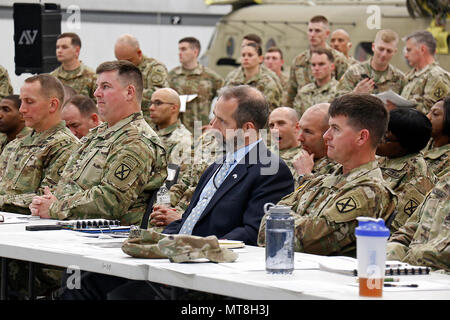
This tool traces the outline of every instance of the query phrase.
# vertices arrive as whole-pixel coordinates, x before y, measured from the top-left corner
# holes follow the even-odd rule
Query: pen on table
[[[398,284],[386,283],[385,282],[384,287],[410,287],[414,288],[418,287],[418,284]]]

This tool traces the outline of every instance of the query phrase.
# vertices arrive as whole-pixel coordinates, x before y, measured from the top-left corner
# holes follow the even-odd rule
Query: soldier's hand
[[[388,111],[389,111],[393,110],[397,108],[397,106],[389,100],[387,100],[385,104],[386,107]]]
[[[49,209],[52,203],[56,201],[57,199],[50,191],[49,187],[45,187],[44,190],[44,195],[42,196],[38,196],[34,197],[29,207],[32,215],[36,216],[40,216],[42,218],[51,218],[49,214]]]
[[[375,83],[372,79],[368,78],[364,78],[366,79],[361,80],[356,86],[353,91],[353,93],[364,93],[368,94],[372,92],[374,88],[375,84]]]
[[[158,226],[165,226],[176,220],[178,220],[181,218],[181,214],[179,213],[173,208],[162,205],[155,205],[153,209],[153,211],[150,216],[150,222],[155,225]]]
[[[305,175],[311,174],[314,166],[314,154],[309,154],[306,150],[302,149],[299,154],[299,155],[293,164],[295,169],[298,174]]]

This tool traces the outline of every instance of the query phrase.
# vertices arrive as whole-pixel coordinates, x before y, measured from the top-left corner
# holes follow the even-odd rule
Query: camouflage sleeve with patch
[[[0,67],[0,99],[1,99],[9,95],[13,94],[13,89],[7,70],[1,66]]]
[[[134,214],[130,208],[143,192],[144,188],[156,189],[160,186],[166,177],[166,159],[159,154],[158,146],[151,148],[146,142],[131,136],[115,144],[115,148],[108,154],[105,167],[101,175],[101,181],[87,188],[81,188],[78,192],[66,196],[62,195],[50,208],[50,214],[52,218],[63,219],[79,219],[92,218],[119,219],[124,224],[132,224],[139,223],[142,218],[142,209]],[[89,180],[89,176],[95,176],[98,170],[94,161],[89,161],[73,178],[77,184],[85,184],[89,186],[89,181],[77,181],[77,179]],[[161,146],[162,152],[164,156],[164,150]]]

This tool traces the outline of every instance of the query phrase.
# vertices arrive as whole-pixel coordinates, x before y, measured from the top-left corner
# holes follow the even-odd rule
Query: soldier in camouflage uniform
[[[330,42],[330,46],[334,49],[344,54],[348,62],[349,66],[359,63],[359,61],[355,59],[351,56],[349,56],[349,52],[352,46],[348,32],[343,29],[338,29],[331,33]]]
[[[180,119],[189,131],[194,132],[194,122],[199,121],[203,127],[210,122],[210,113],[212,101],[217,95],[219,90],[223,85],[223,79],[213,70],[199,64],[197,60],[201,49],[200,43],[197,38],[187,37],[178,41],[179,57],[181,65],[176,67],[169,72],[169,86],[178,92],[179,95],[198,95],[192,101],[186,102],[185,111],[181,113]]]
[[[420,31],[412,34],[407,37],[406,44],[405,58],[407,59],[409,64],[413,69],[405,75],[407,82],[402,91],[401,96],[409,100],[415,101],[417,104],[416,109],[427,114],[431,108],[438,100],[442,99],[450,93],[450,73],[439,66],[437,62],[434,58],[436,47],[436,42],[432,34],[427,31]]]
[[[372,45],[372,49],[374,53],[373,57],[366,61],[350,67],[339,81],[337,89],[339,95],[351,92],[358,93],[370,93],[375,94],[386,91],[391,90],[400,95],[403,87],[406,83],[404,75],[400,70],[389,63],[392,58],[397,52],[397,46],[399,39],[397,33],[391,30],[381,30],[376,34],[375,39]]]
[[[311,51],[311,63],[312,73],[314,77],[314,81],[303,86],[299,91],[294,101],[294,107],[301,117],[306,109],[316,104],[325,102],[330,102],[336,97],[336,87],[338,83],[336,79],[332,78],[332,74],[335,68],[334,63],[334,58],[330,50],[324,49],[319,49]]]
[[[26,127],[19,133],[24,135],[11,141],[6,146],[4,151],[0,156],[0,211],[30,214],[29,206],[34,196],[43,194],[45,188],[53,189],[61,178],[61,173],[71,153],[78,145],[78,139],[66,128],[65,123],[61,119],[61,105],[64,98],[64,91],[63,86],[59,80],[47,73],[27,78],[20,91],[21,104],[20,108]],[[9,289],[19,297],[26,292],[27,280],[27,264],[22,261],[10,260],[8,266],[10,278]],[[49,288],[49,278],[57,281],[58,277],[39,267],[36,271],[36,293],[40,294]]]
[[[141,106],[144,118],[152,127],[153,124],[150,118],[150,114],[149,110],[151,98],[156,89],[167,87],[169,86],[168,77],[168,71],[165,65],[161,62],[153,58],[145,56],[142,52],[138,41],[134,36],[127,34],[118,37],[115,46],[115,57],[119,60],[125,60],[130,62],[137,66],[141,72],[143,77],[143,86],[144,88]]]
[[[286,98],[288,81],[290,76],[283,72],[283,66],[284,62],[283,57],[283,53],[281,49],[277,47],[271,47],[266,51],[264,58],[264,65],[276,74],[281,84],[282,90],[282,100],[283,102]]]
[[[379,166],[382,171],[384,179],[388,185],[396,194],[398,198],[397,211],[389,227],[392,232],[397,231],[414,212],[418,205],[422,202],[426,195],[434,186],[436,182],[436,178],[428,166],[420,151],[425,147],[431,135],[431,123],[421,112],[414,109],[401,108],[390,111],[390,117],[388,130],[383,140],[379,145],[377,149],[377,155],[381,156],[378,160]]]
[[[329,127],[328,123],[329,117],[328,112],[330,104],[328,103],[321,103],[308,108],[299,121],[300,132],[299,130],[299,139],[302,149],[298,154],[294,163],[293,162],[296,172],[296,185],[301,185],[306,181],[318,176],[328,174],[333,172],[337,169],[337,164],[327,156],[327,148],[324,141],[323,136]]]
[[[177,164],[180,168],[179,175],[181,176],[185,173],[191,162],[192,134],[181,122],[178,118],[180,105],[180,100],[177,92],[170,88],[164,88],[160,89],[157,89],[152,96],[150,110],[150,117],[155,126],[158,135],[166,148],[168,164]]]
[[[433,172],[438,177],[442,177],[446,172],[450,171],[450,100],[450,96],[447,96],[444,100],[437,102],[431,109],[427,116],[430,120],[432,124],[432,138],[427,146],[424,150],[424,158]]]
[[[243,62],[241,66],[227,75],[224,86],[228,86],[249,85],[256,88],[263,93],[269,104],[269,112],[281,106],[282,91],[280,82],[275,80],[274,79],[273,75],[269,75],[267,72],[263,72],[261,63],[263,59],[262,50],[257,44],[251,43],[244,46],[241,53]]]
[[[333,55],[335,68],[333,76],[336,80],[340,79],[347,69],[349,65],[347,60],[342,53],[330,47],[326,42],[327,39],[330,32],[327,19],[322,16],[316,16],[310,19],[308,26],[308,38],[310,48],[299,54],[291,63],[290,73],[287,96],[285,103],[286,106],[292,107],[297,96],[301,88],[307,84],[314,82],[314,78],[312,74],[311,65],[311,50],[321,48],[325,48],[331,51]]]
[[[6,145],[11,141],[17,138],[24,136],[32,130],[31,128],[25,127],[25,123],[21,114],[19,110],[21,103],[21,101],[18,95],[10,95],[0,100],[0,155]]]
[[[280,158],[283,159],[289,168],[295,180],[297,181],[298,175],[294,167],[294,163],[301,149],[300,143],[298,139],[299,131],[298,114],[293,108],[285,107],[280,107],[275,109],[270,113],[268,122],[270,131],[272,136],[272,140],[271,151],[279,155]]]
[[[386,187],[380,170],[375,159],[375,153],[376,147],[384,132],[387,125],[388,115],[384,106],[380,100],[369,95],[344,95],[334,100],[330,107],[330,129],[325,133],[324,138],[328,147],[328,156],[342,165],[332,174],[313,178],[282,199],[278,204],[291,206],[295,221],[295,232],[294,247],[296,251],[325,255],[354,255],[356,251],[356,238],[353,232],[357,226],[357,217],[361,216],[388,219],[392,212],[395,204],[395,195]],[[267,214],[262,221],[258,237],[258,245],[264,245]],[[360,144],[355,142],[355,137],[360,137],[364,131],[364,142]],[[366,109],[366,113],[361,115],[362,109]]]
[[[9,77],[8,73],[6,69],[0,65],[0,99],[13,94],[13,88],[11,83]]]
[[[107,84],[97,87],[96,94],[99,112],[105,121],[81,140],[82,145],[71,156],[62,174],[62,178],[52,195],[49,191],[42,197],[35,197],[30,207],[34,215],[61,220],[70,219],[102,218],[120,220],[122,225],[140,224],[145,211],[151,192],[161,186],[167,175],[165,150],[159,138],[144,120],[141,112],[142,82],[142,75],[137,67],[126,61],[114,61],[101,64],[97,69],[98,83]],[[130,86],[134,88],[135,95],[130,99],[125,95],[116,96]]]
[[[428,194],[425,199],[410,218],[406,222],[404,226],[391,236],[387,245],[387,259],[403,261],[412,265],[428,266],[435,270],[441,270],[448,273],[450,272],[450,234],[449,230],[450,212],[450,172],[447,172],[439,181],[436,185]]]
[[[29,206],[34,195],[42,195],[45,187],[54,188],[60,179],[62,171],[72,151],[77,147],[78,139],[66,128],[65,123],[61,119],[61,108],[60,101],[63,101],[63,86],[55,77],[46,74],[26,78],[20,94],[22,102],[20,109],[27,127],[30,127],[27,134],[8,143],[0,157],[0,210],[11,212],[29,214]]]
[[[63,84],[71,87],[78,93],[89,97],[95,100],[94,96],[96,76],[93,70],[85,65],[79,60],[79,56],[81,47],[81,41],[78,35],[74,33],[64,33],[57,37],[56,49],[56,53],[58,61],[61,62],[61,66],[54,70],[50,74],[58,78]]]

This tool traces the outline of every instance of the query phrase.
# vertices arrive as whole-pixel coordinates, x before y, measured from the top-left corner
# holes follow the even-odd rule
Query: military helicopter
[[[263,49],[267,50],[270,46],[277,46],[283,50],[285,69],[289,68],[294,57],[308,48],[308,43],[306,30],[310,18],[316,15],[323,15],[329,20],[331,32],[340,28],[347,30],[353,45],[350,53],[357,61],[364,61],[373,55],[371,45],[376,33],[381,29],[391,29],[397,32],[401,38],[415,31],[428,29],[437,40],[438,45],[436,59],[444,69],[450,70],[449,34],[445,29],[445,20],[450,17],[450,11],[447,0],[315,0],[205,0],[206,5],[215,5],[232,4],[232,11],[220,19],[205,53],[200,59],[201,63],[213,69],[224,77],[239,64],[241,42],[244,35],[251,33],[259,35],[263,41]],[[403,56],[404,41],[399,41],[398,52],[390,62],[405,72],[411,70]]]

